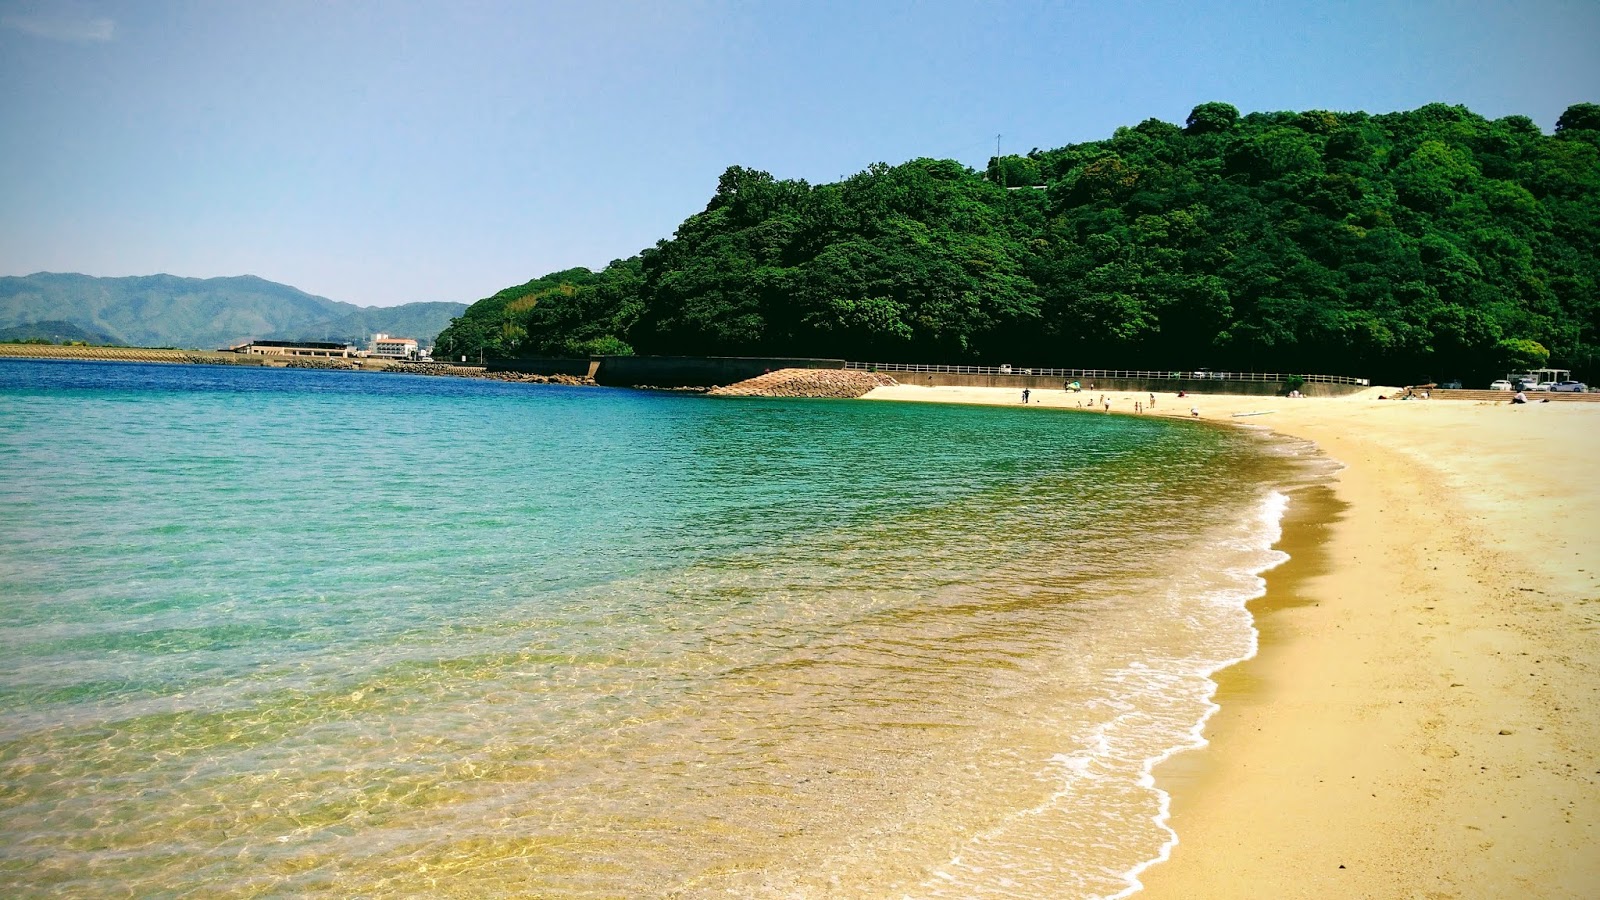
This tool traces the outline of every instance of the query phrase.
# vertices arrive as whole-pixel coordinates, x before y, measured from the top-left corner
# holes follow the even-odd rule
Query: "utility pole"
[[[996,138],[996,151],[995,155],[996,169],[1000,186],[1005,187],[1005,174],[1001,157],[1001,139],[1002,135],[997,133]]]

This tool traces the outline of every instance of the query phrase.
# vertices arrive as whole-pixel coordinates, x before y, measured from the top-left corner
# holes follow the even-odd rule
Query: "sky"
[[[1458,102],[1487,117],[1526,114],[1548,132],[1567,105],[1600,100],[1600,3],[1595,0],[1503,2],[940,2],[669,0],[562,2],[285,2],[248,0],[0,0],[0,276],[49,271],[111,276],[163,273],[194,277],[251,274],[362,307],[437,300],[469,302],[552,271],[634,256],[705,207],[724,168],[735,164],[819,183],[918,157],[952,158],[981,170],[991,155],[1097,140],[1152,116],[1181,125],[1194,105],[1219,100],[1248,111],[1319,109],[1385,112]]]

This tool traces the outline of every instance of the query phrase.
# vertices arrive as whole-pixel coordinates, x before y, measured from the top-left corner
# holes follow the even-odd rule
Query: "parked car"
[[[1555,382],[1547,381],[1543,381],[1533,386],[1529,389],[1537,391],[1549,391],[1553,389]]]
[[[1583,392],[1587,391],[1587,387],[1584,383],[1577,381],[1570,380],[1552,384],[1549,389],[1553,391],[1568,392]]]
[[[1501,379],[1491,383],[1488,390],[1503,391],[1513,391],[1513,386],[1509,380]]]

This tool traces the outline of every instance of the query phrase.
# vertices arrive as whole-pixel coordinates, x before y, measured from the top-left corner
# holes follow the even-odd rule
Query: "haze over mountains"
[[[164,275],[104,278],[76,274],[42,273],[0,277],[0,339],[39,337],[54,341],[73,340],[131,345],[215,349],[254,339],[349,341],[364,345],[376,331],[417,338],[426,347],[467,305],[453,302],[419,302],[390,307],[362,307],[306,293],[292,287],[249,275],[201,279]]]

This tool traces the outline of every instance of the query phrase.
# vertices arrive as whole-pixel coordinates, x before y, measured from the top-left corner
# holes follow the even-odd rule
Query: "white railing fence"
[[[929,364],[872,363],[851,361],[846,363],[846,368],[886,372],[893,372],[1036,376],[1077,379],[1190,380],[1215,380],[1280,383],[1292,377],[1297,377],[1308,383],[1325,383],[1370,386],[1369,379],[1349,376],[1290,373],[1228,372],[1206,370],[1176,371],[1053,368],[1048,367],[984,366]]]

